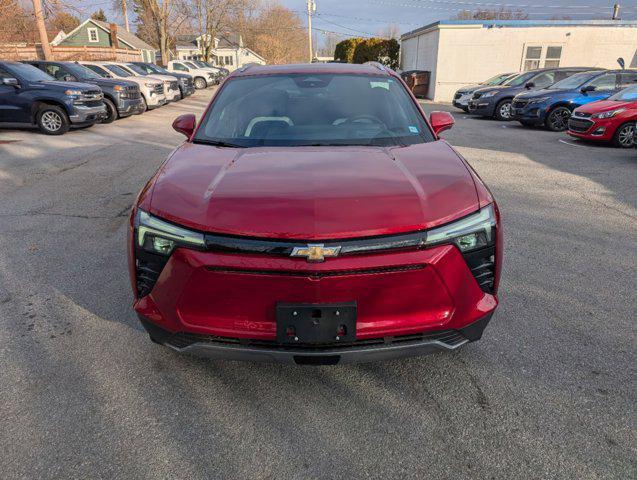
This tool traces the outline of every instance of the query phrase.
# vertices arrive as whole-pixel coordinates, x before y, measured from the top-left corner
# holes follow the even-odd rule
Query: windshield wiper
[[[193,143],[198,144],[202,144],[221,147],[234,148],[245,148],[244,146],[221,141],[210,140],[200,139],[195,139],[194,138]]]

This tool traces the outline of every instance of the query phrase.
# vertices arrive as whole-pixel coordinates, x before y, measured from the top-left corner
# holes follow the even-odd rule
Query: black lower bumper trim
[[[189,341],[184,341],[180,333],[174,334],[163,329],[147,319],[140,316],[140,321],[154,342],[162,344],[178,352],[215,359],[311,365],[329,365],[378,361],[421,355],[443,351],[452,351],[471,341],[480,339],[483,331],[491,318],[491,313],[461,330],[449,330],[425,333],[419,336],[408,336],[357,342],[342,346],[325,346],[321,348],[307,348],[303,347],[287,348],[272,342],[254,342],[201,335],[188,335]]]

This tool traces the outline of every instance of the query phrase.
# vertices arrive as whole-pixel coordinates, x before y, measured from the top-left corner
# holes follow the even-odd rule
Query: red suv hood
[[[372,236],[426,229],[466,215],[478,209],[478,199],[473,179],[466,166],[444,140],[428,143],[390,149],[373,147],[318,147],[233,149],[186,143],[177,149],[158,175],[153,189],[150,208],[151,213],[165,219],[197,230],[244,236],[303,239],[307,240]]]
[[[621,108],[637,109],[637,102],[633,100],[634,101],[622,101],[602,100],[600,101],[592,102],[577,108],[576,110],[579,112],[588,113],[599,113],[607,111],[614,110]]]

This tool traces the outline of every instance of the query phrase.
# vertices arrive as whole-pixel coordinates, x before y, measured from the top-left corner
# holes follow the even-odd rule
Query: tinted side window
[[[86,67],[92,70],[99,75],[103,77],[107,75],[106,74],[105,70],[97,66],[93,65],[83,65]]]
[[[611,91],[617,89],[618,78],[617,74],[613,73],[608,73],[595,78],[586,84],[586,86],[594,86],[596,91]]]
[[[7,71],[0,67],[0,79],[9,78],[15,78],[14,75],[11,74]]]
[[[637,84],[637,73],[622,73],[621,76],[621,86],[624,87],[632,86],[636,84]]]
[[[535,88],[545,88],[555,83],[555,72],[545,72],[538,75],[531,80],[534,84]]]
[[[188,71],[188,70],[185,66],[180,63],[174,63],[173,66],[175,70],[182,71]]]

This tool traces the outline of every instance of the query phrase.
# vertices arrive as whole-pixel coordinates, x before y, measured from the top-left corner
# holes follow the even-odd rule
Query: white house
[[[637,22],[612,20],[576,21],[569,20],[549,21],[515,20],[507,21],[448,20],[436,22],[407,33],[401,37],[401,70],[425,70],[431,72],[428,97],[437,101],[451,101],[455,91],[461,86],[479,82],[500,73],[522,71],[546,67],[588,67],[619,68],[617,58],[624,58],[626,68],[637,68]]]
[[[252,50],[244,46],[241,35],[235,34],[227,34],[214,38],[214,44],[212,52],[212,61],[215,65],[224,67],[231,71],[250,63],[265,64],[265,59]],[[194,59],[202,59],[203,55],[203,47],[204,39],[208,37],[205,33],[204,35],[182,35],[178,36],[176,41],[174,58],[183,60]]]

